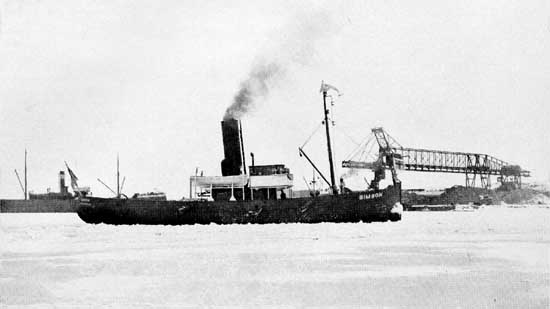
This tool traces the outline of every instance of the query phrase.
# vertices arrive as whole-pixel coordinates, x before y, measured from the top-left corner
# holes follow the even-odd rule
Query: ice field
[[[546,206],[511,207],[491,206],[474,211],[434,212],[405,212],[401,222],[392,223],[241,225],[145,226],[85,225],[76,214],[0,214],[0,307],[115,307],[256,306],[293,307],[313,306],[352,307],[470,307],[549,308],[550,301],[550,208]]]

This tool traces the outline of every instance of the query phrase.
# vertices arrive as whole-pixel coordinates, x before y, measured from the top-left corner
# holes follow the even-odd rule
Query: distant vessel
[[[60,170],[59,175],[59,192],[52,192],[48,189],[46,193],[37,193],[29,192],[29,199],[32,200],[67,200],[75,198],[70,192],[69,194],[68,188],[65,184],[65,172]]]
[[[324,114],[331,179],[330,184],[300,147],[300,153],[310,162],[320,175],[331,187],[331,194],[325,195],[312,194],[308,197],[292,198],[293,175],[283,164],[255,166],[253,160],[247,176],[242,137],[242,128],[239,120],[229,119],[222,120],[222,131],[225,157],[221,163],[222,176],[192,176],[190,180],[190,191],[194,191],[195,197],[188,200],[174,201],[152,198],[122,198],[120,191],[116,198],[103,198],[87,196],[80,197],[77,212],[80,218],[88,223],[127,224],[166,224],[170,225],[189,224],[202,224],[289,223],[350,222],[397,221],[401,219],[401,183],[393,172],[393,184],[384,189],[378,189],[378,180],[365,191],[353,192],[343,186],[343,181],[339,191],[335,181],[329,130],[328,111],[326,102],[327,94],[331,87],[323,83],[321,90],[323,97]],[[393,158],[388,158],[388,164],[393,165]]]

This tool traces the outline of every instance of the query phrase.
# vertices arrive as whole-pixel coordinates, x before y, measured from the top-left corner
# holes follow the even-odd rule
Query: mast
[[[315,169],[313,169],[312,174],[312,183],[311,181],[312,185],[313,191],[314,193],[316,189],[315,185],[316,183],[315,176],[316,176],[315,173]]]
[[[120,181],[119,164],[119,155],[117,152],[117,198],[120,198]]]
[[[24,171],[24,191],[25,199],[26,201],[28,197],[27,180],[27,151],[25,148],[25,154]]]
[[[323,87],[322,90],[323,95],[324,113],[324,119],[326,131],[328,155],[330,168],[331,183],[331,187],[333,194],[337,195],[338,193],[335,181],[335,179],[333,161],[330,136],[328,118],[328,114],[329,112],[326,105],[327,89],[328,88]]]

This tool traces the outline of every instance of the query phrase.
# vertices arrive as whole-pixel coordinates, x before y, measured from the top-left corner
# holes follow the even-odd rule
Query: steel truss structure
[[[529,177],[529,171],[519,169],[517,175],[505,175],[505,167],[512,166],[504,161],[486,154],[455,152],[435,150],[408,148],[394,148],[393,151],[401,156],[401,161],[396,165],[404,170],[423,172],[460,173],[465,174],[466,178],[466,187],[474,187],[478,178],[482,188],[490,188],[491,184],[490,179],[491,175],[499,176],[500,181],[510,180],[508,176],[513,176],[513,181],[521,185],[521,177]]]
[[[530,172],[526,170],[522,170],[519,166],[513,165],[489,155],[485,154],[445,151],[402,147],[381,128],[374,128],[372,131],[379,145],[379,159],[392,153],[393,159],[393,167],[407,171],[426,172],[453,173],[465,174],[466,178],[465,187],[475,187],[478,179],[482,188],[490,188],[491,184],[490,179],[491,175],[498,176],[498,180],[504,184],[510,183],[521,186],[521,177],[530,177]],[[380,159],[376,162],[354,161],[350,160],[342,162],[342,167],[353,168],[371,168],[378,163],[384,165],[386,169],[392,169],[385,160]]]

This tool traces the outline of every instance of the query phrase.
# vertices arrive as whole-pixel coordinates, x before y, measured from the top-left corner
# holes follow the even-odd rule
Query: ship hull
[[[401,191],[399,187],[391,186],[383,190],[359,192],[340,195],[334,195],[278,200],[224,201],[157,201],[133,199],[122,199],[89,197],[81,199],[77,210],[79,217],[85,222],[95,224],[101,223],[110,224],[147,224],[174,225],[197,224],[241,224],[254,223],[258,224],[281,223],[355,222],[396,221],[401,219],[400,205]]]

